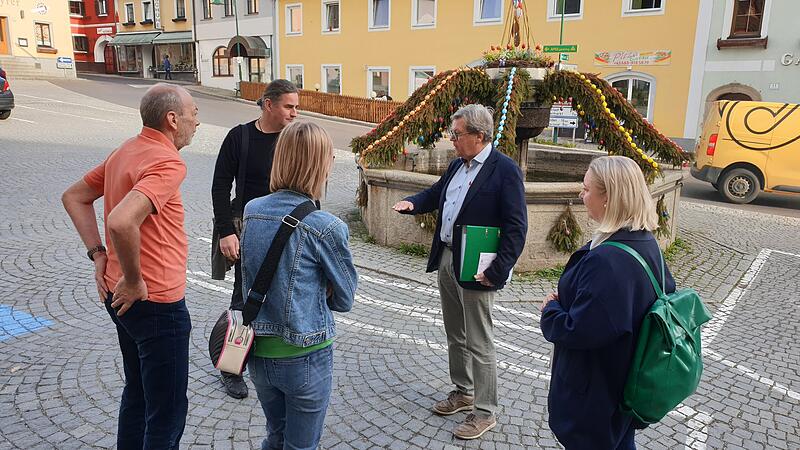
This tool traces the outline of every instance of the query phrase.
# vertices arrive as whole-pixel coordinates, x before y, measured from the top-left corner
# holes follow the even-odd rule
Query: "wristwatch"
[[[103,252],[104,254],[107,250],[103,245],[99,245],[97,246],[92,248],[87,252],[87,256],[90,260],[94,261],[94,257],[95,253],[99,252]]]

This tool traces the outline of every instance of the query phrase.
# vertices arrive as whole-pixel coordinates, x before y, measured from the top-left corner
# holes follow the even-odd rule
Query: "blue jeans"
[[[266,417],[268,437],[261,444],[261,450],[298,449],[316,449],[320,440],[331,392],[333,364],[332,345],[300,357],[276,359],[251,356],[248,363],[250,377],[255,386],[259,400]]]
[[[147,301],[138,301],[120,318],[111,307],[112,294],[108,295],[105,306],[116,326],[123,359],[125,382],[120,405],[117,438],[117,448],[121,450],[164,449],[177,449],[184,430],[188,406],[187,392],[188,378],[188,355],[191,320],[184,300],[172,303],[158,303]]]

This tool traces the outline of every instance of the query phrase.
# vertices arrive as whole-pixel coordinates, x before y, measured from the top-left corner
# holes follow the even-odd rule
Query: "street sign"
[[[549,127],[564,128],[578,128],[578,114],[572,107],[571,102],[555,102],[551,107]]]
[[[72,69],[73,67],[73,59],[69,57],[58,57],[56,63],[57,61],[57,68],[60,69]]]
[[[578,44],[565,44],[563,45],[545,45],[542,50],[546,53],[576,53],[578,50]]]
[[[551,117],[549,125],[551,127],[559,128],[574,129],[578,128],[578,122],[577,118],[557,118]]]
[[[568,61],[569,59],[569,54],[563,53],[561,53],[559,58],[561,62]]]

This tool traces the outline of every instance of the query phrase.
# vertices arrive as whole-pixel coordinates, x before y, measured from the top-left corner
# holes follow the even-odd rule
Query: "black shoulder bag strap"
[[[266,299],[266,294],[269,289],[285,246],[298,224],[309,214],[317,209],[315,203],[309,200],[300,204],[289,214],[282,218],[282,222],[268,250],[265,258],[247,295],[242,313],[243,317],[243,323],[246,327],[255,319],[262,305]]]
[[[246,180],[246,173],[249,145],[249,135],[248,124],[241,124],[242,140],[238,166],[238,173],[236,179],[236,195],[234,203],[234,215],[241,218],[243,216],[244,202],[244,192]]]

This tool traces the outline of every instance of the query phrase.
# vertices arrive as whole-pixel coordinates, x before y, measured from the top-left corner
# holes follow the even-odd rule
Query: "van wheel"
[[[750,170],[743,168],[736,168],[725,173],[718,183],[718,190],[723,197],[730,202],[740,204],[744,204],[749,203],[757,197],[760,191],[760,183],[757,176]]]
[[[0,120],[4,120],[11,116],[11,110],[3,110],[5,111],[0,111]]]

